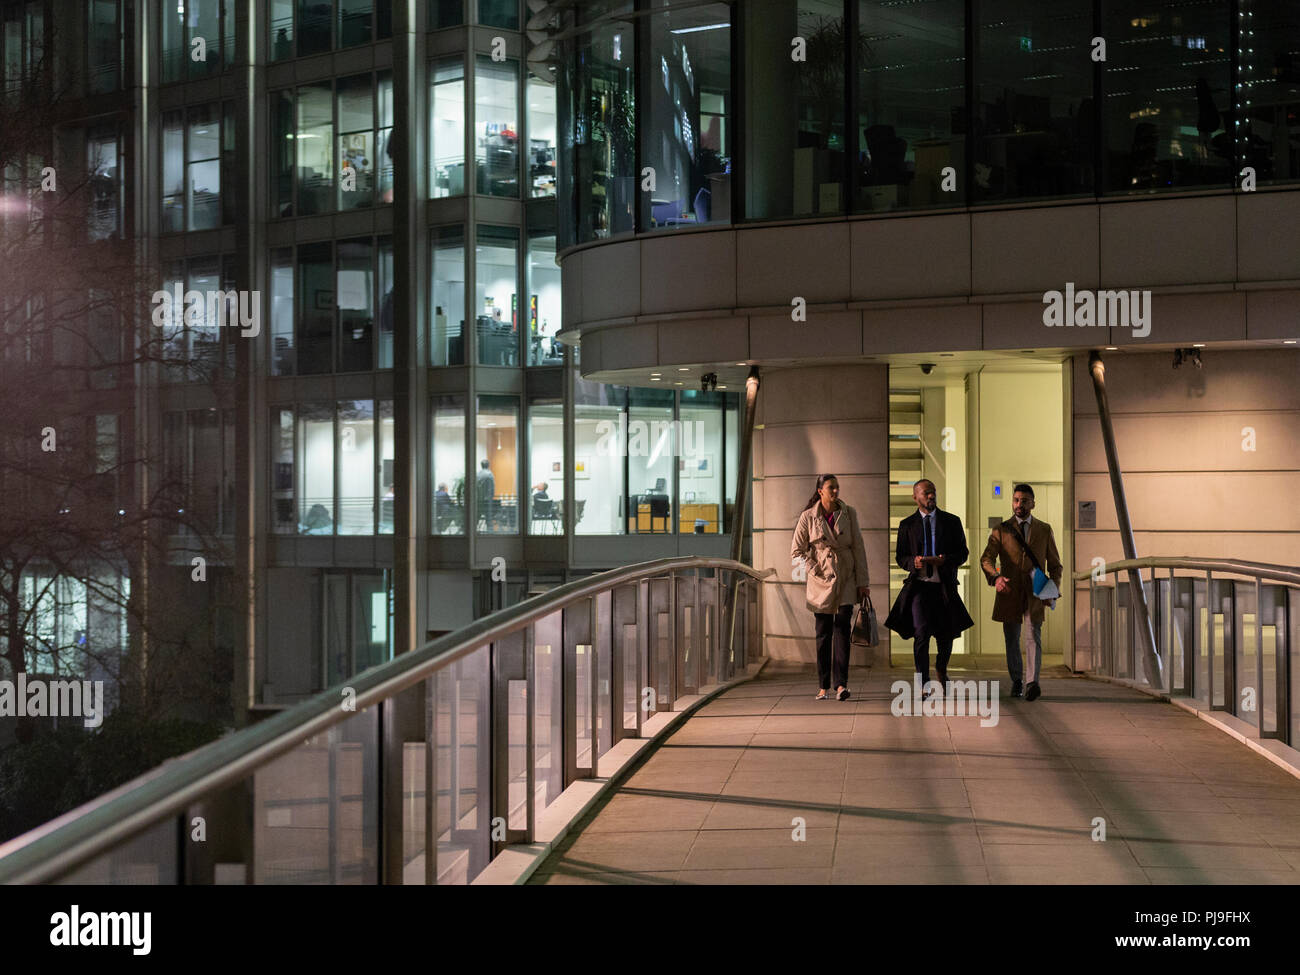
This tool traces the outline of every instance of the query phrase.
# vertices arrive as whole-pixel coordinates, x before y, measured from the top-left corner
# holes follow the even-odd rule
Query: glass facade
[[[477,193],[491,196],[519,197],[518,61],[512,60],[498,62],[487,56],[477,55],[475,59],[475,86],[474,145]]]
[[[434,398],[431,409],[431,443],[430,447],[431,483],[434,487],[432,502],[432,535],[465,534],[470,500],[470,496],[466,489],[466,442],[465,397],[456,395],[443,395]]]
[[[564,470],[563,466],[564,446],[563,404],[561,400],[550,398],[531,398],[528,407],[528,449],[529,453],[528,482],[528,532],[533,535],[563,534]]]
[[[462,365],[465,361],[464,348],[466,275],[464,229],[458,226],[435,228],[432,232],[431,249],[433,269],[432,274],[431,301],[432,305],[430,350],[431,354],[431,365]]]
[[[486,534],[516,534],[520,533],[517,459],[518,455],[519,405],[517,398],[505,396],[479,396],[476,424],[475,491],[477,531]]]
[[[317,54],[367,43],[392,36],[392,3],[382,0],[310,0],[269,0],[269,59],[280,60]]]
[[[518,364],[519,329],[518,258],[518,228],[479,225],[477,229],[475,288],[476,335],[478,346],[478,362],[482,365],[514,366]]]
[[[430,195],[434,198],[462,195],[465,191],[465,81],[463,60],[459,57],[439,59],[430,66]]]
[[[682,4],[650,0],[635,21],[617,19],[630,5],[594,0],[565,13],[559,49],[557,128],[560,178],[557,241],[559,249],[619,234],[741,219],[752,221],[1169,191],[1230,188],[1248,178],[1259,184],[1300,179],[1297,18],[1274,5],[1211,3],[1183,5],[1067,0],[1052,5],[1023,0],[774,0],[760,5]],[[1098,32],[1107,41],[1104,53],[1092,44]]]
[[[530,222],[527,259],[528,283],[527,291],[528,361],[529,366],[561,365],[563,360],[562,347],[554,338],[561,326],[561,272],[556,260],[556,243],[553,225],[537,227]]]

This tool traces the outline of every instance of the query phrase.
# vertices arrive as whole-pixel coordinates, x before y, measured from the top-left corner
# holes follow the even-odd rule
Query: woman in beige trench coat
[[[837,700],[846,700],[850,695],[847,685],[850,647],[850,625],[855,599],[865,598],[869,592],[867,562],[857,515],[853,508],[838,499],[839,484],[834,474],[823,474],[818,477],[815,491],[798,519],[793,538],[791,552],[792,563],[803,563],[807,569],[806,602],[815,617],[819,691],[815,699],[824,700],[829,697],[833,669]]]

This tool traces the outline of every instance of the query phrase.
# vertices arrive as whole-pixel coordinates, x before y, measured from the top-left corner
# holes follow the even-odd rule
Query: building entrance
[[[1072,634],[1072,591],[1067,583],[1072,564],[1072,531],[1065,465],[1069,441],[1069,363],[984,354],[900,358],[890,362],[889,383],[890,511],[890,605],[908,574],[894,563],[898,523],[917,509],[912,498],[912,485],[922,477],[935,482],[938,506],[962,518],[970,556],[958,573],[961,596],[976,625],[954,642],[952,667],[1000,670],[1006,666],[1002,625],[991,620],[994,593],[979,566],[992,528],[1012,516],[1011,497],[1017,482],[1032,485],[1036,503],[1032,517],[1051,525],[1066,575],[1055,610],[1048,610],[1042,633],[1045,667],[1060,664]],[[912,660],[912,642],[891,634],[891,663],[905,668]]]

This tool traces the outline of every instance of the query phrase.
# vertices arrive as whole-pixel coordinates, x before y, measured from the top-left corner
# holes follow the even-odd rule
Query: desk
[[[678,529],[680,533],[694,533],[696,520],[704,522],[702,534],[715,534],[720,533],[719,515],[718,505],[714,503],[683,503],[679,509],[679,522]]]

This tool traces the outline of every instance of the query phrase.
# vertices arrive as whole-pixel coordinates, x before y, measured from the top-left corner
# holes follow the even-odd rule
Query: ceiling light
[[[683,372],[687,372],[689,371],[689,367],[680,367],[679,366],[678,371]]]
[[[673,34],[682,34],[720,29],[728,29],[731,25],[728,23],[717,23],[713,24],[684,28],[674,29],[669,32]]]
[[[1291,340],[1283,340],[1283,344],[1297,344],[1297,340],[1293,339]]]
[[[1104,347],[1106,351],[1115,351],[1119,348],[1117,347],[1113,346]]]
[[[1193,343],[1193,348],[1204,348],[1206,344],[1204,343]]]

